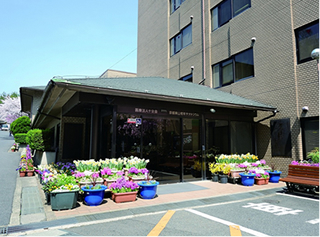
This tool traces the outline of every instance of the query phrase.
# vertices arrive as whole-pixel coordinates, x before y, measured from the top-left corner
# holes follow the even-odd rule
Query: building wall
[[[232,56],[253,46],[255,76],[218,89],[226,92],[231,93],[274,106],[280,111],[272,118],[257,124],[257,152],[260,158],[265,158],[279,169],[285,169],[292,160],[298,160],[303,158],[300,118],[305,117],[319,116],[319,85],[316,60],[297,64],[296,46],[294,30],[319,18],[319,2],[311,0],[301,1],[297,0],[285,1],[272,0],[268,1],[262,0],[251,0],[251,7],[233,18],[227,23],[214,31],[211,30],[211,9],[221,2],[221,0],[204,0],[205,38],[205,51],[202,50],[201,5],[201,1],[186,0],[175,12],[170,13],[170,1],[165,0],[159,1],[139,0],[138,45],[138,76],[148,75],[153,76],[166,76],[173,79],[178,79],[190,73],[190,67],[194,65],[193,76],[193,83],[198,83],[205,77],[205,85],[212,87],[212,65],[227,59]],[[292,157],[271,157],[270,119],[290,118],[292,149]],[[190,22],[190,15],[193,15],[192,24],[192,44],[183,49],[178,53],[170,57],[170,39]],[[272,114],[269,112],[258,112],[257,121]],[[302,106],[308,106],[310,110],[306,113],[302,113]],[[255,44],[251,40],[252,36],[256,38]]]

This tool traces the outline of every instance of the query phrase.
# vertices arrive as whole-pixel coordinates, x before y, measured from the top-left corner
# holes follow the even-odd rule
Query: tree
[[[0,120],[3,120],[11,124],[13,121],[22,116],[27,115],[26,113],[21,112],[20,97],[11,97],[10,95],[6,95],[6,96],[2,101],[2,103],[0,103]],[[4,92],[3,95],[5,94]]]
[[[6,94],[4,91],[0,96],[0,104],[3,104],[3,101],[7,99],[7,97],[14,98],[20,97],[19,96],[19,94],[15,92],[14,92],[11,94]]]

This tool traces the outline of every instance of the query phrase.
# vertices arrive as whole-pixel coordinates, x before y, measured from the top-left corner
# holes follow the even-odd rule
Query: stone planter
[[[75,208],[77,204],[77,200],[79,191],[65,191],[67,192],[62,192],[50,193],[50,201],[52,210],[59,210],[70,209]]]

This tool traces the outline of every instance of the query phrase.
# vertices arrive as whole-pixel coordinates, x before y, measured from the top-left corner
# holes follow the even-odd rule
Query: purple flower
[[[128,172],[131,173],[138,174],[139,172],[139,170],[135,167],[131,167]]]
[[[291,164],[294,165],[299,165],[299,162],[295,161],[292,161]]]
[[[258,164],[254,163],[250,164],[254,167],[258,167]]]
[[[266,165],[266,161],[263,159],[259,161],[261,162],[260,163],[264,165]]]
[[[139,171],[143,174],[149,173],[149,171],[145,168],[143,168]]]
[[[238,167],[241,168],[246,168],[247,166],[243,164],[239,164]]]

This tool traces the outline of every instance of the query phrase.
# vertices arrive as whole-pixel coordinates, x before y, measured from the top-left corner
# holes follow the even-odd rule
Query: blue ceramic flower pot
[[[270,175],[269,182],[274,183],[278,183],[280,178],[280,174],[283,172],[279,171],[272,171],[274,172],[269,171],[269,177]]]
[[[251,174],[251,173],[249,174],[243,173],[238,174],[241,176],[241,181],[244,186],[253,186],[254,182],[254,180],[255,174]]]
[[[151,184],[146,181],[140,181],[142,182],[138,182],[139,188],[139,194],[142,199],[153,199],[156,195],[157,189],[158,184],[159,186],[159,182],[155,182],[155,184]]]
[[[81,188],[84,192],[84,203],[89,206],[96,206],[101,204],[103,200],[105,192],[105,191],[107,188],[108,187],[104,185],[100,185],[101,188],[99,189],[86,189],[86,187],[85,186]],[[92,185],[89,186],[92,187]]]

